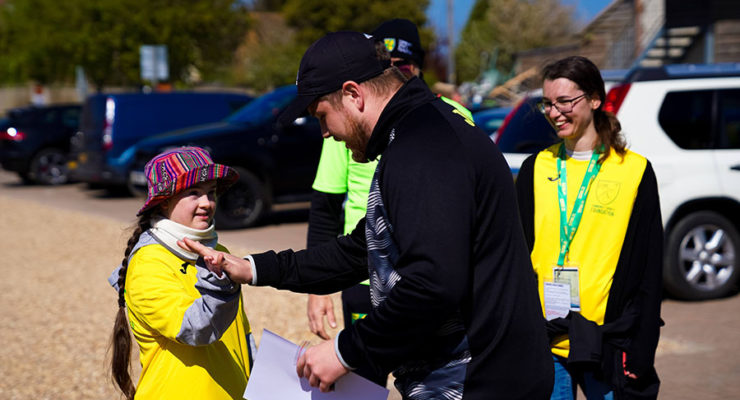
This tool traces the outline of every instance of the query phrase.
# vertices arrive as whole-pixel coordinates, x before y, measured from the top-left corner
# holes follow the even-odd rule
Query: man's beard
[[[368,162],[365,153],[368,141],[365,137],[364,131],[356,120],[349,115],[345,122],[347,133],[346,137],[344,140],[346,146],[352,153],[352,158],[355,162],[362,163]]]

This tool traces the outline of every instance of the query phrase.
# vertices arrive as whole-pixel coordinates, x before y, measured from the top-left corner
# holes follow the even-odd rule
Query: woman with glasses
[[[555,383],[551,399],[575,399],[578,385],[588,399],[657,398],[659,381],[653,365],[660,325],[662,247],[663,235],[656,179],[650,162],[642,156],[627,149],[618,120],[613,114],[604,111],[605,89],[599,70],[589,59],[573,56],[548,64],[543,71],[543,100],[538,106],[563,141],[529,157],[523,164],[516,181],[522,222],[530,251],[550,340],[555,368]]]

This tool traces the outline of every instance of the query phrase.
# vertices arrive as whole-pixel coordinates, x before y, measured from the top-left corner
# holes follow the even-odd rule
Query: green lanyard
[[[567,186],[566,169],[564,164],[565,156],[565,146],[561,143],[557,164],[559,175],[558,193],[560,213],[560,251],[558,261],[558,266],[563,266],[572,241],[580,222],[587,197],[590,189],[590,185],[597,175],[601,166],[597,161],[601,152],[594,151],[590,161],[574,204],[570,219],[567,218]]]

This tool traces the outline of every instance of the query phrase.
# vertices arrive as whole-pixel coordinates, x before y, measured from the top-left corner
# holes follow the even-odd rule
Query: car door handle
[[[731,165],[730,169],[736,171],[740,171],[740,164],[732,166]]]

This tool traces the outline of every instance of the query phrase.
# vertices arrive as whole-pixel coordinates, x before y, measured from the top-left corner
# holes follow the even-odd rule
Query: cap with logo
[[[414,23],[406,19],[393,19],[384,22],[375,29],[371,34],[378,40],[382,40],[392,57],[402,58],[413,61],[419,68],[423,68],[424,57],[425,53],[421,46],[420,38],[417,27]]]
[[[322,96],[339,90],[345,81],[353,81],[360,83],[379,75],[390,65],[389,61],[378,60],[375,48],[375,41],[372,36],[357,32],[341,31],[330,33],[313,43],[306,51],[300,63],[296,81],[297,89],[297,96],[279,116],[279,123],[286,126],[293,122],[297,117],[303,115],[309,105]]]

